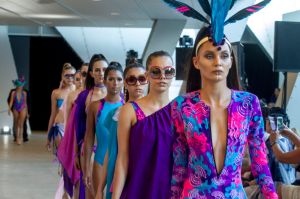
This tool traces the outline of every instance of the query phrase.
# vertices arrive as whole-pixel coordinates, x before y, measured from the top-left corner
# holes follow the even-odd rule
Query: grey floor
[[[51,153],[47,151],[45,147],[46,139],[46,134],[37,132],[30,135],[30,141],[19,146],[14,143],[12,136],[6,135],[0,135],[0,199],[53,199],[56,191],[59,180],[57,164],[52,162],[54,157]]]

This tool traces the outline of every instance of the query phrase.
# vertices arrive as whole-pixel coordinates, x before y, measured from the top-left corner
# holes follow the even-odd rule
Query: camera
[[[268,118],[270,122],[270,124],[272,131],[280,131],[284,129],[284,125],[283,118],[282,116],[269,116]]]

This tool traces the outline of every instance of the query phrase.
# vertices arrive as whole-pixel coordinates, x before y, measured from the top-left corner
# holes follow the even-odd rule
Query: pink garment
[[[78,181],[80,177],[80,172],[75,166],[75,157],[76,155],[74,149],[76,143],[75,138],[75,128],[74,121],[75,115],[76,105],[75,103],[71,110],[69,118],[66,124],[65,132],[63,137],[58,148],[57,156],[59,161],[67,172],[68,176],[71,180],[71,182],[75,185]]]

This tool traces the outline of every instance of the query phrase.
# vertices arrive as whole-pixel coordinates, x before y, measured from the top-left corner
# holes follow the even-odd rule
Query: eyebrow
[[[204,53],[215,53],[216,51],[209,50],[205,50]],[[225,49],[225,50],[219,51],[217,52],[224,53],[230,53],[230,51]]]

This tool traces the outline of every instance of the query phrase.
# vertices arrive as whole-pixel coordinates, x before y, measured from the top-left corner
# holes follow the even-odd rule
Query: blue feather
[[[229,10],[232,3],[232,0],[212,0],[211,2],[212,12],[212,16],[211,21],[213,36],[212,34],[213,39],[216,44],[220,44],[224,36],[224,23]]]

